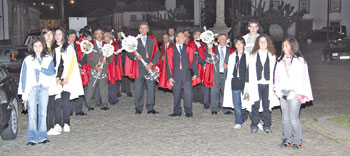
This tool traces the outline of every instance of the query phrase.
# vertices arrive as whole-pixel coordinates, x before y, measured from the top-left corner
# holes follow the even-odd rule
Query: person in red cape
[[[138,40],[137,51],[140,55],[136,55],[136,53],[127,53],[127,57],[125,61],[125,70],[124,74],[135,80],[134,84],[135,88],[134,99],[136,114],[141,114],[144,106],[144,89],[145,83],[147,86],[147,90],[146,107],[148,114],[156,114],[160,113],[154,109],[155,101],[155,81],[149,80],[150,79],[145,79],[144,75],[146,75],[148,70],[154,69],[154,65],[156,65],[160,57],[160,53],[158,47],[157,41],[155,37],[147,35],[149,31],[149,25],[146,23],[141,23],[139,27],[139,31],[142,36]],[[142,58],[148,64],[145,68],[141,61]]]
[[[198,51],[201,46],[205,46],[205,44],[200,41],[199,40],[201,32],[198,30],[197,30],[193,32],[193,41],[192,38],[189,42],[189,44],[194,45],[195,49],[196,49],[195,53],[196,61],[197,61],[198,75],[199,85],[194,86],[193,89],[193,101],[195,102],[199,102],[203,104],[204,104],[204,87],[202,83],[203,82],[204,72],[203,66],[198,63],[198,57],[200,57]],[[207,108],[209,107],[205,107],[203,108]],[[210,106],[209,104],[208,106]]]
[[[163,42],[161,46],[160,45],[161,59],[160,58],[156,66],[160,69],[159,75],[162,75],[163,71],[164,73],[165,71],[164,69],[166,68],[163,69],[164,64],[165,66],[164,60],[165,62],[165,53],[167,48],[172,47],[173,47],[174,43],[170,42],[169,36],[168,34],[164,34],[163,37]]]
[[[113,105],[114,105],[119,102],[119,100],[117,94],[116,81],[120,81],[122,78],[122,70],[121,57],[122,56],[113,54],[113,58],[111,63],[107,66],[107,72],[108,92],[108,96],[109,102]],[[104,44],[111,44],[114,48],[115,53],[119,48],[117,43],[114,39],[114,37],[112,33],[110,32],[106,32],[104,35]]]
[[[94,33],[95,39],[92,43],[94,45],[93,50],[90,54],[90,56],[84,55],[84,60],[85,58],[87,62],[92,68],[90,74],[89,81],[87,86],[87,90],[86,99],[88,107],[88,110],[94,110],[95,106],[98,105],[102,105],[101,110],[109,110],[108,93],[108,86],[107,79],[106,77],[98,78],[98,79],[94,76],[91,74],[96,73],[96,75],[99,71],[102,75],[107,75],[107,68],[110,63],[113,59],[113,57],[109,57],[105,58],[102,52],[102,48],[104,44],[102,39],[103,39],[104,32],[101,28],[97,28]],[[103,68],[101,68],[102,64],[104,64]],[[94,86],[95,79],[96,81],[95,85]],[[101,99],[101,104],[100,102]]]
[[[211,88],[210,96],[211,102],[211,110],[213,115],[216,115],[218,111],[219,111],[222,104],[222,102],[220,102],[220,95],[222,96],[224,89],[227,70],[228,59],[230,55],[236,51],[233,48],[227,47],[227,35],[223,34],[220,34],[218,38],[219,45],[208,50],[201,50],[199,55],[203,55],[203,51],[206,59],[207,58],[211,56],[210,53],[213,53],[219,57],[219,61],[214,65],[214,64],[207,63],[201,56],[199,62],[205,67],[204,80],[204,84],[207,88]],[[225,108],[222,109],[222,110],[224,114],[233,114],[229,109]]]
[[[186,117],[193,117],[192,106],[192,80],[196,79],[198,74],[198,70],[195,61],[194,53],[195,49],[193,47],[185,45],[185,37],[183,32],[178,32],[176,38],[176,43],[173,47],[166,50],[166,76],[168,81],[168,85],[167,85],[169,89],[173,89],[174,97],[174,108],[173,113],[168,116],[174,117],[182,115],[181,100],[182,91],[183,91],[184,101],[184,110]]]

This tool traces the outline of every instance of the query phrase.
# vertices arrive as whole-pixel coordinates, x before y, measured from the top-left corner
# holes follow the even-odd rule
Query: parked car
[[[18,86],[14,79],[14,78],[11,74],[7,72],[6,67],[2,65],[0,65],[0,130],[1,138],[4,140],[12,140],[16,138],[18,131],[18,118],[19,102],[17,94],[17,90]]]
[[[313,30],[309,32],[298,37],[301,42],[305,42],[308,44],[310,44],[314,42],[327,42],[327,34],[329,30],[329,41],[334,40],[342,39],[346,38],[346,27],[344,26],[339,26],[337,27],[329,27],[327,30],[327,27],[325,27],[319,30]]]
[[[324,62],[331,62],[335,61],[348,62],[350,61],[350,39],[344,39],[342,40],[338,40],[330,41],[327,45],[323,51],[323,53],[322,58]]]
[[[0,64],[5,65],[10,65],[13,67],[17,65],[18,68],[20,69],[22,62],[28,53],[27,47],[28,45],[31,41],[34,36],[40,36],[40,32],[34,32],[36,33],[32,33],[28,34],[23,45],[19,46],[14,46],[11,39],[7,40],[0,40]]]

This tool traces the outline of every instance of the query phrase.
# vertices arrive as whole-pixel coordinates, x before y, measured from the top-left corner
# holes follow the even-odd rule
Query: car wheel
[[[313,41],[309,38],[307,38],[306,41],[307,44],[311,44],[312,42]]]
[[[18,102],[16,98],[14,99],[13,99],[9,106],[11,107],[11,111],[10,116],[8,129],[7,127],[1,134],[2,139],[5,140],[12,140],[16,138],[18,131]]]

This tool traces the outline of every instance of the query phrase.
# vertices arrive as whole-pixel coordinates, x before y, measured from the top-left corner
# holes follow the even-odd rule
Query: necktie
[[[220,72],[224,72],[224,66],[223,68],[224,60],[225,55],[224,57],[223,47],[220,47],[221,51],[220,49],[220,61],[219,68]]]
[[[180,52],[179,50],[180,58],[180,67],[178,68],[182,69],[182,45],[179,46]]]

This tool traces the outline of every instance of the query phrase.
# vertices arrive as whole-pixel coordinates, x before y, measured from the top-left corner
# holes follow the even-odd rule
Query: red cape
[[[157,64],[156,65],[159,69],[160,70],[159,73],[160,76],[162,72],[166,72],[167,71],[163,70],[163,66],[165,66],[165,64],[164,60],[160,58]],[[160,51],[163,57],[164,54],[165,56],[165,51],[163,49],[164,45],[164,41],[163,43],[160,47]],[[173,47],[174,43],[170,42],[169,45],[169,47],[167,48]]]
[[[206,66],[204,72],[203,84],[208,88],[212,88],[210,87],[214,86],[214,76],[213,71],[214,73],[214,68],[213,64],[206,64]],[[201,58],[205,60],[206,60],[205,57],[204,51],[205,53],[206,46],[202,46],[201,48],[200,46],[199,53]],[[230,51],[230,54],[234,53],[235,51],[234,49],[229,47]],[[213,51],[215,54],[215,51],[216,47],[213,47]]]
[[[138,64],[138,60],[134,61],[130,59],[127,57],[126,56],[125,62],[124,75],[129,77],[133,79],[137,78],[138,76],[139,78]],[[156,38],[152,36],[148,36],[150,40],[151,39],[155,41],[153,47],[152,56],[151,54],[150,63],[154,57],[155,56],[157,51],[158,51],[158,44]],[[136,55],[135,53],[132,54]]]
[[[117,55],[113,54],[113,58],[112,62],[109,63],[107,67],[108,68],[107,77],[107,82],[113,84],[115,84],[115,81],[121,80],[122,78],[122,65],[121,56],[119,55],[115,56]],[[114,41],[111,45],[114,46],[114,51],[117,51],[119,48],[117,42]],[[115,63],[115,57],[118,57],[118,63],[116,66]],[[105,44],[107,43],[105,42],[104,42]]]
[[[84,86],[88,85],[90,73],[91,71],[91,66],[87,63],[81,67],[80,68],[81,70],[85,70],[85,72],[83,73],[81,73],[81,77],[83,86]],[[77,47],[78,57],[79,62],[82,59],[83,55],[80,44],[82,40],[81,38],[78,40],[79,44],[77,43],[75,43]],[[89,55],[92,59],[92,55],[90,54]]]
[[[159,79],[158,87],[165,88],[172,90],[172,86],[169,84],[168,79],[166,72],[162,72]],[[168,64],[170,69],[171,75],[173,75],[173,60],[174,48],[168,48],[166,51],[166,56]],[[194,50],[193,47],[189,46],[186,47],[186,52],[187,52],[190,63],[190,67],[192,67],[193,60],[195,48]],[[199,79],[198,77],[197,79],[192,81],[192,86],[194,86],[199,83],[196,82],[200,80]],[[164,65],[162,70],[165,71],[166,71],[166,65]]]

